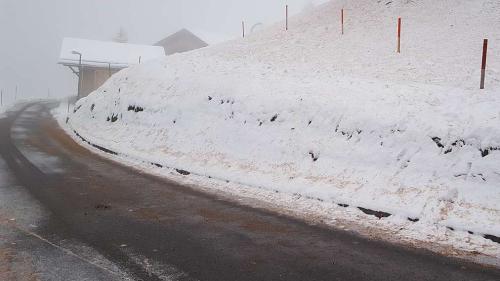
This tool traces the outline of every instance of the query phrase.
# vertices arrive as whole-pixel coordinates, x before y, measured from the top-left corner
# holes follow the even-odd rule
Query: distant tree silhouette
[[[113,41],[120,43],[128,43],[128,35],[124,28],[122,27],[121,26],[119,31],[113,39]]]

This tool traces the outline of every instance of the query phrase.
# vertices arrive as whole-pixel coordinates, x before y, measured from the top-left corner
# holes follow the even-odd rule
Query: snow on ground
[[[10,104],[6,105],[0,106],[0,119],[2,118],[6,118],[8,113],[8,112],[13,111],[20,105],[18,104]]]
[[[7,107],[5,106],[1,106],[0,109],[0,118],[5,118],[6,116],[5,112],[7,111]]]
[[[444,241],[446,229],[483,235],[500,236],[500,51],[500,2],[493,0],[458,1],[402,0],[385,2],[356,0],[352,1],[333,1],[293,18],[288,32],[284,32],[282,23],[246,38],[136,66],[120,72],[93,94],[79,101],[70,115],[68,126],[88,141],[140,161],[151,162],[205,176],[285,194],[391,213],[390,221],[420,220],[413,232],[398,235],[428,241],[417,234],[433,232],[432,242],[450,244]],[[486,90],[478,90],[483,37],[490,40]],[[396,20],[399,15],[403,18],[402,53],[396,54]],[[346,11],[345,35],[340,34],[339,14],[342,7]],[[487,251],[500,259],[499,247]],[[458,238],[451,246],[464,247]],[[389,225],[377,224],[381,229]]]
[[[36,118],[40,111],[41,105],[38,104],[30,107],[23,111],[15,121],[11,129],[11,137],[15,142],[17,144],[24,144],[17,147],[23,155],[34,165],[45,174],[60,174],[65,172],[62,164],[58,158],[35,149],[30,142],[29,130],[25,127],[26,123],[29,123],[31,119]]]
[[[23,107],[31,103],[46,101],[48,101],[38,98],[32,98],[26,99],[28,98],[24,98],[22,99],[10,101],[8,104],[4,99],[4,102],[3,106],[0,106],[0,119],[2,118],[6,118],[9,112],[14,112],[19,110]],[[54,101],[56,100],[51,100]]]

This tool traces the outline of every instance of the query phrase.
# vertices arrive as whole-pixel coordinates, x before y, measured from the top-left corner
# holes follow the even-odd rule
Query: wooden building
[[[63,41],[59,60],[59,64],[69,67],[74,74],[78,76],[78,98],[86,96],[94,91],[104,84],[112,75],[119,71],[132,65],[154,59],[160,58],[165,56],[164,49],[157,46],[140,45],[101,41],[72,38],[65,38]]]

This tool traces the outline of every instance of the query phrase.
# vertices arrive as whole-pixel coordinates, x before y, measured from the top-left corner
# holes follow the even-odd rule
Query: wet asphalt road
[[[63,248],[64,241],[76,241],[91,248],[136,280],[420,280],[500,280],[500,271],[436,255],[427,251],[402,248],[376,241],[367,240],[347,232],[322,228],[262,210],[237,205],[177,184],[143,174],[95,155],[80,147],[61,131],[48,113],[49,107],[44,104],[38,104],[25,111],[21,110],[0,121],[0,154],[20,188],[25,189],[48,213],[41,226],[35,230],[37,236]],[[110,280],[101,267],[87,280]],[[21,138],[12,138],[13,132],[21,132]],[[64,280],[79,280],[79,278],[66,276]]]

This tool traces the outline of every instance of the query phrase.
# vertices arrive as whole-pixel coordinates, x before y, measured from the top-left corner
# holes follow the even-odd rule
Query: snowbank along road
[[[154,163],[159,167],[171,167],[206,179],[204,184],[210,185],[213,179],[241,184],[240,194],[253,189],[261,189],[264,200],[272,191],[289,197],[289,208],[298,210],[296,199],[311,199],[303,209],[305,214],[317,213],[336,226],[340,218],[392,233],[387,237],[397,237],[410,243],[430,244],[469,255],[482,254],[498,261],[500,254],[500,90],[500,2],[495,0],[459,0],[377,1],[354,0],[329,2],[318,8],[291,18],[288,32],[280,22],[245,38],[135,66],[114,75],[105,85],[77,103],[69,118],[68,129],[95,146],[129,158],[123,161]],[[490,40],[486,90],[479,90],[480,64],[484,37]],[[403,18],[402,51],[396,54],[396,25],[398,17]],[[345,11],[345,34],[340,34],[340,9]],[[363,216],[363,212],[374,214],[382,219]],[[169,176],[169,169],[154,171]]]
[[[454,280],[499,280],[500,271],[436,255],[427,251],[401,248],[385,243],[367,240],[348,232],[312,226],[299,221],[262,210],[238,205],[207,194],[118,165],[89,152],[77,144],[61,130],[50,116],[48,106],[44,104],[35,104],[0,120],[0,150],[2,169],[0,220],[0,260],[0,276],[5,276],[4,280],[32,280],[27,277],[43,280],[315,280]],[[14,197],[18,202],[5,202]]]

